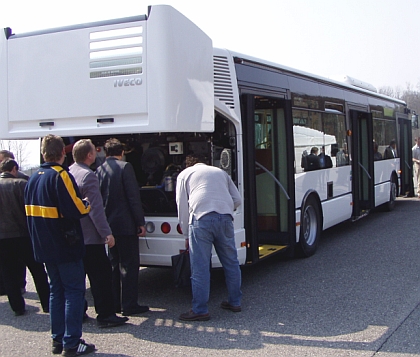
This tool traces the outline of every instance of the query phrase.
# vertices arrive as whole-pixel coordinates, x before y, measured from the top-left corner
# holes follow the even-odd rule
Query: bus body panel
[[[195,25],[170,6],[152,6],[148,20],[129,22],[118,22],[89,27],[81,26],[60,31],[48,31],[25,36],[11,36],[8,40],[2,39],[2,50],[0,66],[7,74],[8,103],[2,103],[1,110],[3,138],[37,138],[48,133],[57,133],[70,136],[83,135],[88,132],[100,135],[133,132],[165,132],[179,130],[200,132],[214,130],[214,109],[212,47],[212,40]]]
[[[171,256],[175,255],[185,250],[186,246],[186,237],[177,231],[178,220],[174,217],[157,217],[145,216],[146,226],[152,222],[156,230],[152,233],[147,233],[147,237],[140,237],[139,242],[140,264],[143,266],[172,266]],[[246,262],[245,232],[240,223],[241,219],[239,214],[235,214],[234,227],[235,225],[235,244],[237,248],[239,264],[244,265]],[[222,267],[214,248],[212,250],[212,267]],[[163,233],[161,229],[163,224],[170,224],[170,233]]]
[[[322,203],[323,217],[323,228],[324,230],[351,218],[352,208],[352,196],[350,192],[349,194],[345,195],[326,201]]]
[[[7,83],[8,73],[7,50],[8,50],[6,37],[4,32],[2,30],[0,33],[0,78],[3,78],[0,82],[0,132],[3,137],[8,131],[8,124],[7,120],[8,116],[8,88]]]
[[[374,163],[375,175],[374,177],[375,181],[375,207],[385,203],[389,201],[390,189],[390,181],[392,173],[396,173],[400,165],[400,158],[394,158],[396,159],[375,161]]]
[[[351,193],[351,173],[350,166],[341,167],[328,169],[320,171],[314,171],[297,174],[295,174],[296,188],[296,197],[295,204],[297,208],[300,208],[304,197],[308,191],[313,190],[317,192],[321,202],[328,200],[328,183],[333,182],[332,192],[333,194],[332,198],[343,196]]]

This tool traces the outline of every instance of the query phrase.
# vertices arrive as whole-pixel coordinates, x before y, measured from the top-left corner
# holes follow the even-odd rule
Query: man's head
[[[2,161],[7,158],[15,159],[14,155],[13,154],[13,153],[7,150],[1,150],[0,153],[0,161]]]
[[[65,154],[64,150],[65,146],[63,139],[59,136],[49,134],[42,139],[41,146],[41,153],[43,157],[46,162],[55,162],[61,164],[64,162]]]
[[[84,163],[89,166],[95,162],[96,156],[96,151],[95,147],[91,141],[90,139],[81,139],[74,144],[72,151],[73,158],[75,162],[80,163]]]
[[[317,155],[318,151],[318,148],[316,147],[312,147],[311,150],[311,154]]]
[[[206,163],[206,161],[204,155],[198,154],[191,154],[186,156],[186,167],[190,167],[193,166],[198,163]]]
[[[1,161],[0,166],[0,172],[7,172],[12,174],[17,177],[17,174],[19,167],[16,161],[10,158],[6,158],[5,160]]]
[[[124,147],[122,143],[117,139],[115,138],[111,138],[106,141],[104,147],[105,152],[107,157],[112,156],[122,156],[124,152]]]
[[[396,141],[395,140],[391,140],[390,143],[390,148],[391,146],[394,150],[396,147]]]

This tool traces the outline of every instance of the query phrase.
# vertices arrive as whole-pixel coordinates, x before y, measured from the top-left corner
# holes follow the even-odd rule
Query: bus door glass
[[[288,234],[289,228],[289,215],[288,204],[290,199],[288,177],[288,165],[287,136],[284,101],[278,99],[256,96],[254,100],[254,136],[255,170],[255,186],[258,242],[260,245],[265,244],[282,244],[282,233]]]
[[[413,174],[412,151],[411,145],[412,141],[412,125],[411,121],[405,118],[398,118],[400,137],[399,141],[400,145],[399,151],[400,155],[401,182],[400,195],[414,196],[414,191]]]
[[[350,114],[352,123],[352,180],[353,202],[353,218],[361,217],[374,207],[374,177],[373,154],[373,127],[371,114],[366,112],[362,112],[354,110],[350,110]]]

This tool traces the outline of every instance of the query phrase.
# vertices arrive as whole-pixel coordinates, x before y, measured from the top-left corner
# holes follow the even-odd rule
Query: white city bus
[[[405,103],[379,94],[370,86],[357,80],[334,81],[273,63],[226,50],[213,48],[211,39],[195,25],[169,5],[150,6],[147,15],[15,35],[8,27],[0,37],[0,76],[7,79],[0,83],[0,136],[4,139],[21,139],[38,138],[50,133],[62,136],[69,146],[80,138],[90,138],[98,148],[98,165],[103,158],[102,144],[112,136],[126,144],[125,159],[133,165],[137,176],[147,223],[147,237],[140,238],[140,257],[142,266],[171,266],[171,257],[185,248],[185,241],[178,226],[174,190],[178,173],[183,169],[185,156],[190,153],[204,154],[212,165],[220,167],[230,175],[240,190],[244,202],[234,214],[235,238],[240,264],[252,264],[285,250],[309,257],[315,252],[323,230],[346,220],[357,220],[379,205],[392,209],[398,194],[411,194],[413,190],[411,164],[411,123]],[[395,157],[374,161],[373,144],[375,140],[383,157],[391,141],[396,141]],[[221,266],[213,252],[212,266]]]

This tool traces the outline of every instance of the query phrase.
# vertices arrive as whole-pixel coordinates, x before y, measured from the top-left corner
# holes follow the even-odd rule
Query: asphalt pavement
[[[302,259],[271,258],[254,266],[243,268],[243,301],[241,314],[220,309],[219,303],[226,298],[223,271],[213,271],[212,276],[210,304],[211,321],[182,323],[178,318],[179,314],[190,308],[191,293],[188,288],[178,289],[173,286],[170,269],[142,268],[139,275],[139,303],[150,305],[151,311],[131,318],[127,325],[108,329],[99,329],[95,324],[93,303],[89,288],[87,292],[90,319],[84,324],[83,339],[95,344],[98,350],[91,356],[103,357],[154,356],[332,356],[420,356],[420,200],[416,198],[399,198],[394,212],[374,212],[365,218],[354,223],[346,222],[324,232],[317,252],[312,258]],[[26,297],[28,314],[15,318],[5,296],[0,297],[0,356],[51,356],[51,342],[49,328],[49,316],[42,311],[29,273]]]

